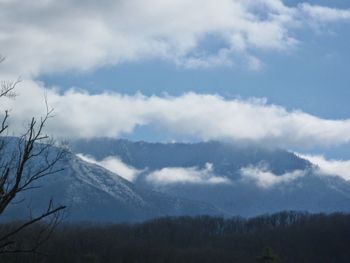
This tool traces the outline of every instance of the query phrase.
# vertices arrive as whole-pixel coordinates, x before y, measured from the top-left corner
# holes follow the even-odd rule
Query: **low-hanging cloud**
[[[55,117],[48,122],[46,130],[50,135],[62,138],[87,138],[106,137],[115,138],[127,133],[132,133],[137,127],[147,125],[161,129],[165,133],[178,136],[191,136],[203,140],[222,140],[238,142],[249,142],[276,147],[298,147],[302,149],[314,146],[327,146],[350,143],[350,119],[343,119],[337,120],[325,119],[297,110],[289,111],[280,106],[269,104],[264,99],[226,99],[218,95],[200,94],[190,92],[177,97],[167,96],[145,96],[141,94],[129,95],[124,95],[117,93],[90,94],[86,92],[72,89],[61,94],[55,89],[46,90],[34,82],[26,81],[22,88],[17,89],[19,94],[15,99],[2,98],[0,110],[10,109],[10,128],[18,134],[23,130],[23,126],[33,116],[40,117],[45,111],[44,94],[46,94],[50,106],[54,108]]]
[[[316,172],[323,175],[338,176],[348,181],[350,181],[350,161],[348,160],[342,160],[326,159],[324,156],[320,155],[316,155],[298,154],[300,157],[305,159],[316,165]]]
[[[115,156],[111,156],[107,157],[100,161],[95,160],[93,157],[81,154],[77,154],[78,157],[87,162],[99,165],[108,170],[118,175],[131,182],[133,182],[142,171],[139,170],[131,166],[124,163],[118,158]]]
[[[306,171],[301,170],[297,170],[290,172],[285,173],[281,175],[277,175],[267,169],[267,167],[261,166],[247,166],[249,167],[244,167],[240,169],[240,173],[242,177],[242,181],[250,183],[251,182],[255,183],[258,186],[264,189],[268,189],[277,186],[290,183],[306,175]]]
[[[284,4],[282,0],[140,0],[115,1],[109,0],[69,1],[35,0],[37,1],[0,0],[0,52],[7,57],[6,71],[23,75],[38,75],[43,73],[73,70],[80,71],[91,70],[106,65],[114,65],[125,62],[132,62],[151,58],[164,59],[186,68],[215,66],[220,65],[242,64],[253,69],[259,69],[263,63],[254,54],[256,50],[273,51],[283,51],[292,49],[301,41],[291,31],[302,28],[315,21],[332,22],[350,19],[349,10],[312,5],[306,3],[293,6]],[[204,43],[213,36],[223,42],[216,50],[210,50]]]
[[[154,171],[147,175],[146,180],[151,183],[157,185],[164,186],[162,185],[183,184],[208,184],[212,185],[223,184],[229,184],[231,183],[228,178],[219,176],[214,174],[213,165],[208,162],[205,167],[201,169],[197,167],[167,167],[160,170]]]

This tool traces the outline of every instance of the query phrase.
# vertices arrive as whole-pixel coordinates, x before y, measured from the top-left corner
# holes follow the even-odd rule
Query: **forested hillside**
[[[139,224],[83,225],[62,225],[54,232],[49,240],[39,249],[37,254],[1,255],[0,260],[2,262],[101,262],[141,262],[145,263],[172,262],[197,262],[203,263],[221,262],[318,262],[350,262],[350,251],[347,247],[350,243],[350,215],[337,213],[332,215],[289,212],[282,212],[276,214],[256,217],[251,219],[245,219],[237,217],[229,219],[210,217],[195,217],[161,218]],[[40,231],[43,226],[24,232],[27,238]],[[1,231],[6,230],[9,226],[1,226]],[[29,244],[22,243],[22,249]],[[270,257],[272,261],[262,261]]]

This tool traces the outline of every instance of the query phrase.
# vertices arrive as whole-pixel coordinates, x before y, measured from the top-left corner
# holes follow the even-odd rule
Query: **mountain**
[[[51,197],[56,204],[62,204],[67,206],[66,216],[66,220],[70,221],[117,222],[124,221],[133,222],[166,215],[197,215],[202,214],[223,215],[223,212],[211,205],[201,202],[188,200],[184,198],[174,197],[138,186],[107,170],[95,164],[87,163],[72,153],[68,153],[56,166],[55,169],[64,169],[57,173],[43,177],[33,184],[35,188],[20,193],[8,208],[2,216],[2,220],[24,219],[29,213],[38,214],[45,210]],[[32,161],[28,166],[26,172],[37,170],[43,160],[44,155]],[[2,152],[10,153],[18,141],[14,138],[10,138],[10,143],[7,143],[7,149]],[[58,148],[53,148],[51,154],[58,150]],[[2,156],[1,160],[3,161],[8,157]]]
[[[222,143],[214,141],[195,143],[163,143],[133,142],[128,140],[102,139],[93,139],[89,140],[83,140],[71,141],[72,152],[81,153],[92,156],[99,161],[110,156],[117,156],[125,163],[139,169],[149,168],[151,170],[157,170],[166,167],[203,167],[207,163],[213,164],[216,173],[221,174],[229,175],[230,177],[235,176],[234,172],[238,169],[250,165],[256,165],[262,162],[268,163],[272,172],[276,174],[281,174],[298,169],[302,170],[310,166],[309,162],[296,156],[296,155],[287,151],[279,149],[266,149],[254,146],[242,146],[226,143]]]
[[[290,152],[280,149],[268,149],[255,146],[242,146],[226,143],[215,142],[185,143],[159,143],[133,142],[126,140],[100,139],[75,141],[71,143],[72,151],[91,156],[100,162],[107,157],[117,158],[129,166],[141,171],[134,181],[135,185],[166,194],[201,202],[209,203],[231,215],[253,216],[266,213],[271,213],[283,210],[299,210],[313,212],[319,212],[350,211],[350,183],[339,177],[320,175],[314,165]]]
[[[71,152],[56,165],[64,170],[36,181],[34,186],[39,187],[19,194],[13,203],[2,216],[3,220],[21,219],[30,213],[37,214],[44,210],[51,197],[55,203],[67,205],[67,220],[73,221],[116,222],[126,221],[133,222],[161,216],[192,215],[199,215],[203,214],[225,216],[237,215],[250,216],[284,210],[298,210],[316,212],[350,211],[350,183],[339,177],[319,175],[312,164],[290,152],[279,149],[266,149],[255,146],[241,146],[225,143],[213,142],[160,144],[162,143],[134,142],[123,140],[97,139],[71,142]],[[78,152],[95,158],[97,163],[102,161],[107,157],[116,158],[138,173],[131,182],[121,177],[123,170],[112,172],[96,164],[85,161],[76,155]],[[33,161],[28,169],[34,170],[45,160],[38,158]],[[8,139],[8,153],[16,144],[16,139]],[[11,156],[1,155],[1,162],[5,161]]]

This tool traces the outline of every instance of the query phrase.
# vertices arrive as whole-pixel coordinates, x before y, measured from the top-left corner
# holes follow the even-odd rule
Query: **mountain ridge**
[[[198,202],[184,198],[174,197],[135,185],[116,174],[111,172],[100,166],[86,162],[72,153],[68,153],[58,164],[63,170],[51,175],[46,176],[36,181],[32,186],[36,188],[19,193],[14,201],[2,216],[2,220],[24,219],[29,213],[38,214],[45,210],[48,203],[51,198],[57,203],[63,204],[67,206],[67,221],[105,221],[118,222],[122,221],[135,222],[166,215],[171,216],[192,214],[190,215],[211,214],[220,215],[224,214],[221,210],[203,202]],[[35,165],[29,168],[35,170]],[[37,163],[41,162],[38,158]]]
[[[277,212],[283,210],[297,210],[313,212],[325,212],[350,211],[350,183],[342,178],[334,176],[326,176],[318,174],[315,166],[308,161],[299,157],[295,154],[281,149],[264,148],[252,145],[244,146],[212,141],[187,144],[183,143],[158,143],[136,142],[125,140],[100,139],[76,141],[72,145],[73,151],[89,155],[99,160],[108,157],[116,157],[131,166],[144,171],[134,180],[135,184],[171,195],[198,201],[210,203],[230,214],[245,216],[255,216],[260,214]],[[174,182],[174,177],[196,176],[202,172],[207,176],[220,176],[228,179],[232,183],[226,184],[195,183],[192,181]],[[151,175],[157,175],[162,180],[171,174],[172,178],[164,183],[150,180]],[[213,170],[208,171],[206,167],[209,162]],[[246,175],[242,172],[250,172]],[[258,183],[265,183],[265,186]]]

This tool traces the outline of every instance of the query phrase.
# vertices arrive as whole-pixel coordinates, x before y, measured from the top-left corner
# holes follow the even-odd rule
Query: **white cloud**
[[[181,184],[229,184],[230,180],[225,177],[216,176],[213,172],[213,164],[207,163],[205,167],[201,169],[197,167],[190,167],[186,168],[182,167],[170,167],[164,168],[160,170],[154,171],[147,175],[146,180],[154,184],[158,185]]]
[[[305,176],[305,171],[297,170],[280,175],[276,175],[263,166],[249,166],[240,169],[241,176],[243,181],[248,182],[253,182],[258,186],[262,188],[266,189],[283,184],[289,183],[301,177]]]
[[[350,161],[348,160],[327,160],[324,156],[320,155],[312,155],[298,154],[300,157],[305,159],[317,166],[317,171],[320,173],[324,175],[339,176],[348,181],[350,181]]]
[[[109,137],[114,138],[133,131],[139,126],[148,125],[178,137],[189,136],[204,140],[226,140],[240,142],[249,142],[269,145],[273,147],[299,147],[303,149],[315,146],[327,146],[350,143],[350,119],[336,120],[323,119],[300,111],[288,111],[283,107],[267,103],[262,99],[251,99],[247,100],[235,99],[225,99],[217,95],[199,94],[191,92],[177,97],[165,96],[123,95],[115,93],[90,94],[83,91],[69,90],[62,94],[52,88],[46,91],[49,103],[55,110],[55,117],[49,121],[46,131],[53,136],[64,138],[80,138]],[[0,107],[0,113],[7,109],[11,109],[10,126],[16,132],[23,130],[23,125],[33,116],[39,117],[45,110],[44,97],[45,90],[32,81],[25,81],[18,89],[19,96],[15,100],[3,98]]]
[[[304,13],[307,17],[313,21],[318,22],[335,22],[343,20],[349,20],[350,22],[350,9],[341,9],[333,8],[322,6],[312,5],[308,3],[304,3],[299,5],[299,7],[302,13]]]
[[[117,1],[107,0],[69,1],[35,0],[37,1],[3,0],[0,3],[0,52],[7,57],[6,71],[23,75],[72,70],[81,71],[88,70],[108,64],[118,64],[126,61],[131,62],[149,58],[158,58],[172,61],[176,64],[186,67],[203,67],[232,64],[245,64],[255,69],[261,68],[259,59],[253,56],[252,50],[282,51],[295,46],[299,41],[290,34],[290,30],[309,20],[331,21],[349,19],[349,11],[305,4],[289,8],[280,0],[127,0]],[[202,41],[213,35],[222,40],[223,45],[212,51],[204,46]]]
[[[95,160],[93,157],[84,155],[82,154],[77,154],[78,157],[87,162],[99,165],[131,182],[133,182],[142,171],[139,170],[122,162],[120,159],[114,156],[110,156],[100,161]]]

